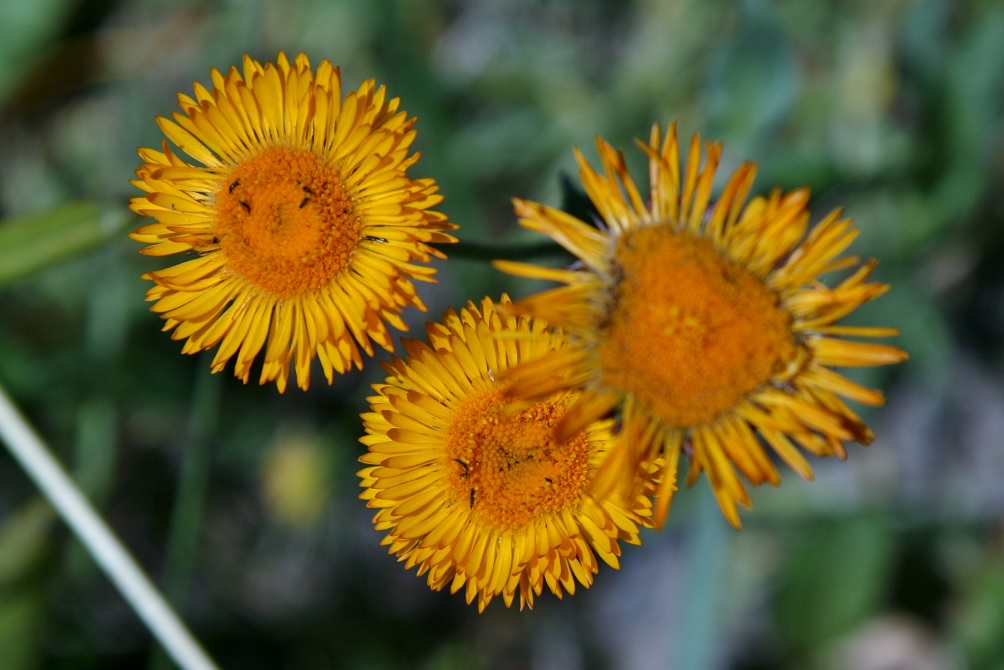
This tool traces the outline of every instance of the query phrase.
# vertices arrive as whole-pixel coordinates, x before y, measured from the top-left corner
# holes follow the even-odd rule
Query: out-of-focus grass
[[[680,667],[687,657],[735,669],[846,667],[859,651],[879,668],[890,639],[934,668],[1004,668],[1001,523],[1004,513],[1004,241],[1004,6],[983,0],[894,2],[593,0],[444,3],[401,0],[170,2],[49,0],[0,6],[0,216],[0,298],[0,378],[100,505],[112,524],[155,577],[168,579],[188,621],[226,668]],[[359,419],[370,384],[382,376],[376,364],[305,393],[242,385],[224,373],[205,407],[193,408],[193,388],[205,388],[209,359],[182,356],[144,303],[140,273],[157,265],[122,235],[68,257],[46,234],[67,246],[95,211],[126,214],[136,148],[161,142],[154,118],[176,110],[175,94],[250,55],[271,60],[279,49],[340,63],[348,89],[373,76],[417,116],[421,157],[412,174],[437,178],[463,242],[508,246],[540,242],[516,227],[509,200],[513,195],[562,204],[562,174],[574,177],[573,144],[592,157],[595,134],[620,145],[643,182],[642,155],[629,145],[655,122],[678,120],[682,131],[725,141],[724,173],[749,158],[761,165],[756,190],[811,186],[816,216],[842,205],[863,230],[854,252],[881,259],[877,276],[895,289],[855,318],[900,327],[910,363],[861,376],[888,391],[889,407],[864,413],[879,437],[870,449],[851,448],[848,463],[814,462],[818,481],[806,484],[787,471],[780,489],[757,490],[741,534],[725,533],[709,569],[715,592],[688,586],[705,529],[696,491],[681,491],[668,528],[625,552],[620,572],[602,569],[593,588],[560,602],[548,596],[522,615],[494,605],[481,617],[458,596],[433,592],[385,554],[356,495]],[[150,656],[150,638],[9,459],[0,458],[0,645],[9,668],[143,668]],[[430,314],[407,313],[414,334],[448,306],[528,287],[489,269],[477,248],[459,249],[440,268],[440,282],[423,290]],[[290,501],[276,495],[276,480],[297,471],[279,455],[291,435],[310,441],[310,458],[322,474],[310,484],[324,512],[290,523]],[[200,502],[194,548],[172,522],[179,497]],[[191,479],[199,441],[208,449],[204,485]]]

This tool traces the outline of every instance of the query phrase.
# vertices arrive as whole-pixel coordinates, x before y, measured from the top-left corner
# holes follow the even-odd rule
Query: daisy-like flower
[[[212,69],[212,91],[196,83],[193,97],[179,93],[180,112],[157,120],[163,132],[188,158],[179,155],[164,142],[162,151],[140,148],[143,163],[133,184],[146,193],[131,200],[131,210],[157,220],[134,231],[132,238],[148,244],[141,252],[155,256],[186,254],[184,263],[142,275],[156,284],[146,294],[174,339],[185,340],[183,352],[194,353],[219,345],[211,369],[218,373],[236,355],[235,376],[247,382],[254,359],[265,348],[259,383],[273,382],[284,392],[292,362],[300,388],[309,388],[311,362],[317,357],[330,384],[334,373],[363,365],[360,350],[372,356],[374,343],[393,351],[393,343],[384,323],[407,330],[399,315],[404,306],[424,308],[412,281],[432,281],[434,269],[418,264],[445,257],[429,244],[457,241],[443,231],[456,228],[431,208],[442,200],[433,179],[411,179],[405,174],[420,156],[408,151],[416,136],[412,119],[370,79],[342,98],[340,71],[325,59],[314,73],[306,56],[300,53],[291,64],[282,52],[274,65],[244,58],[243,75],[233,67],[226,76]]]
[[[753,163],[742,164],[728,181],[716,203],[711,200],[712,184],[721,153],[721,143],[707,143],[703,166],[700,138],[695,135],[681,171],[675,124],[664,135],[656,124],[647,143],[637,142],[649,159],[650,198],[644,198],[628,173],[622,154],[600,138],[597,143],[603,171],[595,171],[577,151],[581,179],[602,220],[599,229],[556,209],[518,199],[514,204],[522,226],[548,235],[581,260],[581,268],[555,269],[498,260],[495,266],[508,273],[565,284],[516,302],[512,308],[548,321],[566,332],[571,344],[511,371],[511,393],[522,398],[539,398],[580,388],[581,394],[555,429],[559,441],[599,418],[617,413],[622,425],[618,444],[593,483],[597,490],[629,487],[638,462],[661,453],[665,464],[654,518],[659,527],[668,513],[681,452],[689,457],[688,484],[705,472],[723,513],[736,528],[740,523],[735,504],[751,505],[737,470],[753,485],[779,483],[779,474],[763,446],[767,445],[803,478],[813,477],[804,453],[845,458],[845,442],[870,443],[874,435],[844,400],[881,406],[883,394],[847,379],[832,368],[892,364],[908,357],[896,347],[847,339],[895,336],[895,328],[839,325],[840,319],[889,290],[887,285],[867,281],[876,263],[842,255],[858,231],[837,209],[809,230],[807,189],[747,199],[757,170]],[[852,270],[832,286],[825,286],[818,277],[838,270]]]
[[[384,365],[390,375],[369,400],[372,411],[362,415],[367,435],[360,439],[369,449],[360,460],[370,466],[358,472],[368,506],[378,509],[373,519],[377,530],[389,532],[381,542],[409,568],[416,567],[432,589],[464,590],[468,604],[476,600],[480,612],[499,594],[509,607],[518,591],[520,606],[531,606],[545,585],[560,598],[564,591],[574,595],[577,583],[589,587],[601,561],[618,568],[621,541],[639,545],[639,527],[650,526],[651,497],[658,466],[648,466],[637,494],[626,500],[616,492],[597,497],[588,490],[589,481],[614,442],[609,419],[585,426],[562,442],[555,441],[553,427],[560,422],[575,394],[563,394],[507,412],[506,385],[498,377],[512,366],[564,347],[563,336],[538,320],[502,314],[488,297],[479,307],[472,303],[458,313],[450,309],[441,323],[428,324],[428,344],[414,339],[403,341],[408,356]]]

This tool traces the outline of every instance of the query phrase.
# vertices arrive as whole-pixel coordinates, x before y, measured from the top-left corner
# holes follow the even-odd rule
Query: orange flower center
[[[605,384],[631,392],[667,424],[680,428],[711,422],[764,383],[797,354],[797,346],[790,331],[791,316],[778,305],[778,298],[762,281],[740,265],[723,257],[709,240],[661,225],[638,228],[622,236],[616,251],[616,265],[623,274],[615,292],[615,307],[598,354]]]
[[[553,402],[539,403],[511,417],[505,417],[501,411],[507,402],[498,386],[470,397],[461,404],[446,434],[445,467],[459,503],[469,507],[487,526],[503,531],[511,531],[525,526],[535,519],[556,512],[580,498],[589,469],[589,444],[583,432],[562,445],[556,444],[552,437],[554,426],[565,413],[565,407]]]
[[[215,200],[217,215],[217,236],[229,269],[241,277],[281,298],[325,285],[345,268],[358,241],[362,226],[354,211],[352,200],[346,192],[339,172],[312,152],[273,146],[236,165],[222,183]]]

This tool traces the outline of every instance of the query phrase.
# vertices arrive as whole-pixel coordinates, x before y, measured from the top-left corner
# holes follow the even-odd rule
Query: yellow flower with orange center
[[[311,363],[318,359],[329,384],[335,373],[362,366],[361,351],[373,356],[373,343],[393,351],[387,323],[406,331],[399,312],[409,305],[425,310],[412,281],[433,281],[434,269],[420,264],[445,256],[429,244],[456,242],[446,231],[456,227],[430,208],[443,200],[433,179],[410,179],[406,173],[420,155],[408,152],[416,136],[412,119],[370,79],[342,99],[340,71],[325,59],[314,72],[306,56],[300,53],[291,64],[282,52],[274,65],[244,58],[243,75],[234,67],[226,76],[212,69],[212,91],[196,83],[193,96],[178,94],[181,111],[157,120],[166,137],[195,162],[188,162],[163,142],[163,151],[141,148],[142,164],[133,183],[146,194],[131,201],[131,210],[158,221],[138,228],[131,237],[149,245],[141,251],[154,257],[184,253],[191,258],[175,266],[142,275],[156,284],[146,294],[174,339],[185,339],[184,353],[195,353],[219,345],[211,367],[217,373],[236,355],[235,376],[247,382],[254,359],[265,349],[259,383],[273,382],[284,392],[292,363],[301,389],[309,388]]]
[[[567,333],[570,344],[509,371],[509,393],[521,399],[582,391],[555,429],[559,442],[599,418],[617,413],[621,422],[618,443],[592,485],[598,495],[613,488],[630,491],[639,463],[662,454],[665,465],[656,502],[656,526],[663,524],[670,506],[681,452],[689,456],[688,484],[705,472],[726,518],[738,528],[737,504],[751,505],[737,469],[753,484],[779,484],[779,473],[764,448],[766,444],[802,477],[812,478],[812,469],[800,449],[818,456],[846,457],[845,442],[870,443],[874,435],[843,399],[875,406],[885,402],[881,393],[851,381],[832,368],[892,364],[908,357],[895,347],[846,339],[893,336],[896,329],[840,325],[838,320],[889,290],[888,285],[866,281],[876,264],[841,255],[858,234],[851,221],[835,210],[810,229],[807,189],[748,199],[757,167],[743,163],[729,179],[716,203],[710,198],[722,145],[707,143],[703,168],[700,137],[693,137],[682,172],[674,124],[664,136],[656,124],[647,143],[638,143],[649,159],[650,198],[644,199],[627,171],[623,155],[601,139],[597,141],[603,172],[595,171],[577,150],[581,181],[603,220],[599,229],[559,210],[519,199],[514,204],[522,226],[548,235],[581,260],[582,267],[559,269],[499,260],[495,266],[512,274],[565,284],[514,303],[513,310],[547,320]],[[831,287],[820,282],[821,274],[854,269]]]
[[[428,324],[428,342],[404,340],[408,356],[384,365],[391,377],[376,386],[370,412],[362,415],[367,435],[360,439],[369,449],[360,460],[370,466],[359,472],[368,506],[379,509],[374,517],[375,529],[388,532],[382,543],[409,568],[416,567],[433,589],[464,590],[468,604],[476,599],[481,612],[496,595],[510,606],[518,591],[520,606],[531,606],[545,586],[559,597],[591,585],[600,560],[617,569],[622,541],[638,545],[640,527],[650,526],[651,500],[658,466],[643,462],[639,489],[628,499],[615,492],[598,497],[589,491],[589,482],[613,445],[612,420],[596,421],[558,443],[553,428],[562,421],[575,394],[563,394],[510,411],[507,385],[498,378],[511,367],[564,347],[564,337],[541,322],[502,314],[488,297],[479,307],[472,303],[458,313],[450,309],[441,323]]]

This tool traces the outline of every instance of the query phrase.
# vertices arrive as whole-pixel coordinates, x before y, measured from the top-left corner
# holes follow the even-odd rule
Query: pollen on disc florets
[[[613,309],[607,333],[598,349],[604,383],[630,391],[671,426],[683,427],[713,422],[718,415],[735,406],[740,399],[769,381],[776,371],[796,356],[797,346],[791,332],[791,315],[779,306],[778,297],[748,270],[722,256],[710,241],[663,225],[638,227],[622,235],[615,250],[615,261],[622,277],[614,289]]]
[[[315,289],[326,284],[348,265],[349,258],[358,241],[362,227],[336,168],[327,164],[313,152],[276,146],[266,149],[235,166],[222,182],[214,203],[217,211],[217,236],[232,272],[280,297]]]
[[[507,401],[501,388],[496,387],[466,399],[448,430],[445,453],[451,484],[459,500],[466,503],[490,527],[503,531],[510,531],[527,525],[534,519],[557,511],[580,498],[589,470],[589,445],[583,433],[562,444],[555,443],[553,428],[565,413],[564,406],[555,402],[540,402],[512,416],[502,413]]]

